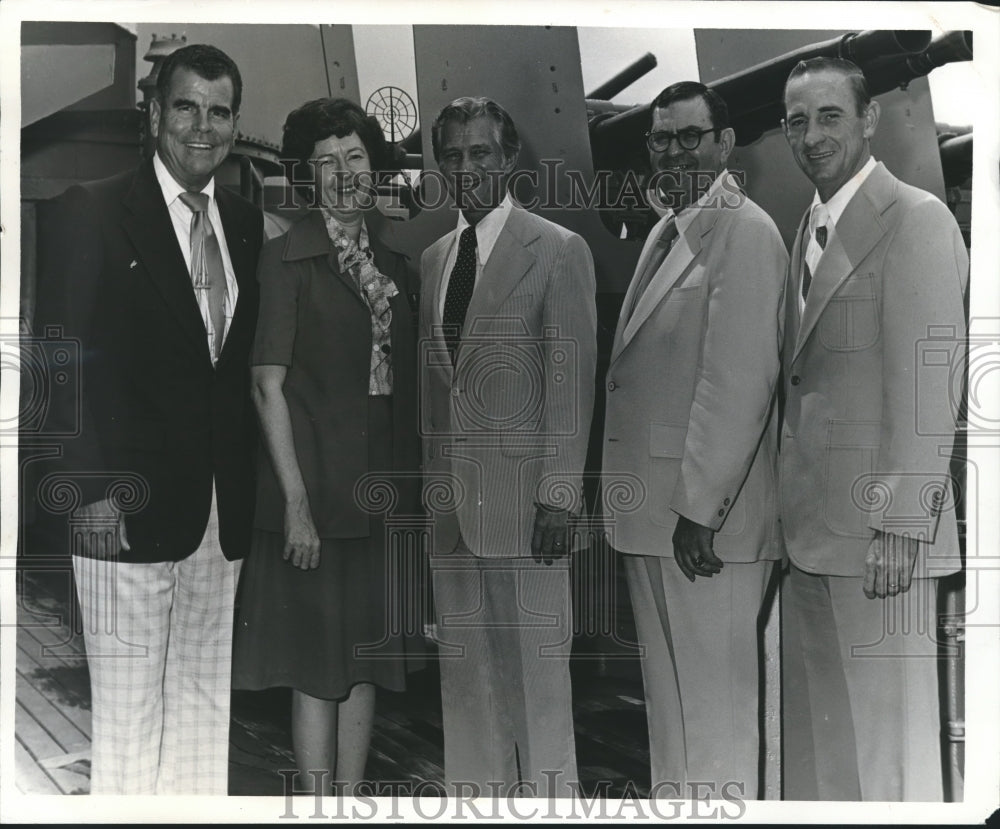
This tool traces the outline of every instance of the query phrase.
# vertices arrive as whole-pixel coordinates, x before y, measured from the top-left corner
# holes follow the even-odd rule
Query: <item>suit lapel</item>
[[[495,316],[502,304],[535,261],[535,256],[527,247],[539,235],[530,228],[524,210],[515,206],[511,208],[511,213],[504,225],[476,286],[468,308],[462,333],[463,340],[475,328],[475,319]]]
[[[786,285],[785,301],[786,305],[785,314],[785,335],[783,343],[784,354],[790,359],[794,352],[800,326],[800,307],[802,268],[804,260],[805,237],[809,212],[807,211],[802,218],[794,240],[788,267],[790,276]]]
[[[718,216],[717,210],[710,208],[700,208],[694,219],[683,232],[679,234],[672,248],[636,305],[633,313],[627,321],[622,335],[621,348],[627,347],[641,326],[647,321],[664,298],[684,274],[703,248],[703,239],[713,228]],[[648,252],[652,255],[652,246]]]
[[[249,229],[240,222],[232,195],[216,182],[215,194],[221,218],[228,252],[239,291],[229,331],[223,344],[223,348],[219,359],[219,366],[225,362],[234,347],[232,343],[242,341],[240,333],[243,328],[254,323],[252,316],[256,302],[252,301],[257,291],[254,261],[254,255],[249,238]]]
[[[872,172],[848,204],[832,232],[812,280],[798,333],[793,360],[797,357],[832,297],[887,232],[887,227],[882,218],[883,213],[895,200],[894,179],[880,163]]]
[[[131,188],[122,201],[126,210],[122,224],[137,252],[146,272],[177,321],[184,335],[184,341],[188,342],[205,361],[211,362],[204,325],[194,294],[189,273],[151,161],[147,161],[139,168]]]
[[[660,218],[653,226],[645,241],[619,312],[619,317],[611,353],[611,362],[617,357],[624,345],[624,330],[634,303],[635,294],[641,281],[640,274],[644,273],[650,262],[664,227],[670,220],[669,215]]]

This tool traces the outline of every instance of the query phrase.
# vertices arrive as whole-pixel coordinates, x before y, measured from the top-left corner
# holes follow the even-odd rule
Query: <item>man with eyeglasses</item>
[[[898,179],[872,157],[870,146],[881,113],[859,68],[846,60],[823,58],[797,63],[786,82],[784,131],[796,161],[817,190],[795,238],[786,297],[780,472],[781,521],[791,569],[783,591],[785,798],[832,800],[941,800],[943,795],[935,627],[937,578],[960,568],[957,526],[948,472],[961,387],[968,257],[957,223],[941,200]]]
[[[774,561],[781,556],[776,514],[774,393],[777,382],[780,343],[779,314],[788,255],[774,223],[761,208],[748,199],[725,166],[736,141],[724,100],[699,82],[681,82],[668,87],[654,100],[647,142],[653,172],[651,202],[665,213],[647,239],[622,307],[608,371],[603,462],[608,542],[622,553],[641,648],[650,746],[652,797],[703,796],[709,783],[711,796],[757,797],[759,751],[758,620]],[[635,511],[615,512],[617,476],[622,481],[641,481],[645,501]]]

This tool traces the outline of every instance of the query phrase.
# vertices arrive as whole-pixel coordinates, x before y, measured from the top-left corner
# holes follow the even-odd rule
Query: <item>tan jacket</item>
[[[958,570],[958,542],[953,493],[947,474],[954,441],[957,406],[962,394],[966,328],[963,296],[968,280],[968,255],[956,222],[944,204],[930,194],[897,180],[880,163],[850,202],[830,236],[814,276],[801,320],[797,298],[804,243],[804,223],[800,226],[792,253],[786,301],[786,338],[782,357],[786,397],[779,464],[782,527],[789,558],[800,568],[818,574],[863,577],[865,555],[875,530],[910,533],[928,543],[920,545],[927,561],[918,563],[915,575],[941,575]]]
[[[630,317],[634,291],[666,219],[655,226],[644,248],[620,318],[606,380],[607,395],[602,474],[602,504],[609,541],[618,551],[673,557],[671,537],[679,514],[717,531],[713,547],[723,561],[745,561],[780,558],[776,509],[774,393],[777,385],[780,345],[781,299],[788,255],[772,219],[757,205],[745,198],[738,208],[702,206],[685,232],[680,235]]]

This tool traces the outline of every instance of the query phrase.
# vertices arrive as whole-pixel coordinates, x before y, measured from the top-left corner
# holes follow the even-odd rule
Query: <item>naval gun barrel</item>
[[[948,138],[940,143],[939,149],[945,185],[949,187],[960,185],[970,177],[972,172],[973,140],[973,133],[968,133]]]
[[[737,141],[741,144],[754,140],[769,126],[776,126],[783,115],[783,93],[786,80],[793,67],[801,61],[816,57],[839,57],[855,62],[865,73],[876,61],[899,61],[901,56],[919,54],[931,44],[931,32],[922,30],[872,30],[859,33],[851,33],[816,44],[808,45],[742,71],[717,80],[708,85],[721,95],[729,107],[730,119],[737,131]],[[749,141],[739,139],[749,137]]]
[[[604,83],[586,94],[584,98],[605,101],[610,100],[657,66],[657,59],[652,53],[648,52]]]
[[[917,54],[907,56],[901,60],[886,58],[877,59],[865,72],[873,95],[901,85],[904,86],[914,79],[927,75],[934,69],[948,63],[972,60],[972,31],[949,31],[934,39],[926,49]]]
[[[930,32],[923,30],[872,30],[859,33],[850,33],[815,44],[808,45],[707,84],[726,100],[739,146],[754,142],[764,131],[778,126],[784,114],[783,99],[784,84],[791,69],[801,60],[821,56],[846,58],[858,64],[866,76],[872,95],[881,94],[921,76],[946,63],[971,59],[972,32],[949,32],[932,41]],[[642,138],[651,121],[650,104],[642,104],[622,113],[594,120],[591,125],[591,142],[595,168],[618,168],[616,160],[623,155],[623,147],[642,147]]]

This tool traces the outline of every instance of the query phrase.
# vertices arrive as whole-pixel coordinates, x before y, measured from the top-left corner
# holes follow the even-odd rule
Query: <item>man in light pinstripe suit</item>
[[[567,521],[582,499],[581,481],[592,411],[596,348],[595,280],[591,253],[582,238],[517,206],[506,192],[506,180],[516,164],[520,141],[511,117],[496,102],[483,98],[460,98],[442,109],[432,129],[434,153],[460,212],[457,228],[426,249],[421,261],[421,406],[427,502],[434,520],[432,567],[441,668],[446,780],[454,787],[466,781],[488,797],[515,791],[528,796],[569,796],[577,781],[568,659],[572,636]]]

